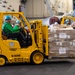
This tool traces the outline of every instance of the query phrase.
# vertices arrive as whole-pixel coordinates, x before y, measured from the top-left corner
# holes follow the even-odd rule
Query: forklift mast
[[[43,43],[42,30],[42,21],[40,20],[33,20],[35,21],[30,21],[32,32],[34,36],[35,42],[40,51],[43,52]]]
[[[48,31],[48,26],[44,26],[42,25],[42,21],[40,20],[33,20],[35,21],[30,21],[32,32],[34,36],[35,42],[40,51],[46,56],[48,56],[48,33],[47,35]]]

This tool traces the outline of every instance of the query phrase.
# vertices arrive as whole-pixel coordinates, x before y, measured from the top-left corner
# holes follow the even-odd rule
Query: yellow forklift
[[[46,26],[44,27],[42,27],[42,21],[38,20],[39,21],[34,21],[33,23],[33,21],[30,23],[27,21],[22,12],[1,12],[0,15],[0,66],[2,66],[6,64],[7,62],[10,63],[25,62],[30,62],[35,64],[39,64],[43,63],[45,57],[48,56],[48,34],[46,37],[47,38],[46,41],[45,39],[46,43],[43,43],[42,29],[43,29],[47,30],[43,33],[48,33],[48,30]],[[7,15],[11,15],[13,18],[17,19],[16,18],[21,21],[21,26],[26,33],[25,27],[27,27],[30,32],[29,31],[29,35],[31,38],[31,42],[30,40],[28,41],[32,43],[30,44],[26,47],[24,48],[20,47],[20,45],[18,41],[14,39],[10,38],[12,39],[7,39],[7,37],[3,35],[2,34],[2,26],[4,21],[4,17]],[[45,49],[47,50],[44,50],[44,45],[46,47]]]
[[[66,19],[68,19],[71,23],[71,21],[75,21],[75,17],[71,16],[63,16],[61,19],[61,24],[64,24]]]

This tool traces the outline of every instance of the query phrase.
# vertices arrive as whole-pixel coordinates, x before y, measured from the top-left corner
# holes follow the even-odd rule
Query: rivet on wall
[[[9,9],[10,9],[10,7],[6,8]]]
[[[5,8],[6,6],[5,5],[1,6]]]
[[[10,10],[14,12],[15,10],[14,9]]]
[[[3,3],[7,3],[7,1],[3,1]]]
[[[10,4],[9,7],[12,7]]]

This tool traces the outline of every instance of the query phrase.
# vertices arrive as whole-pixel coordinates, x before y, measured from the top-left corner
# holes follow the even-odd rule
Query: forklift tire
[[[31,58],[32,59],[30,59],[32,64],[37,64],[35,65],[42,64],[44,61],[44,57],[43,53],[39,52],[40,51],[36,51],[32,53]]]
[[[0,57],[0,66],[4,66],[6,63],[6,59],[4,57]]]

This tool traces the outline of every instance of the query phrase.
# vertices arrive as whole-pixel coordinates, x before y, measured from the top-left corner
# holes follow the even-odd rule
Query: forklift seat
[[[7,37],[4,35],[2,35],[3,40],[7,40]]]
[[[2,36],[3,40],[7,40],[7,38],[6,34],[2,29]]]

